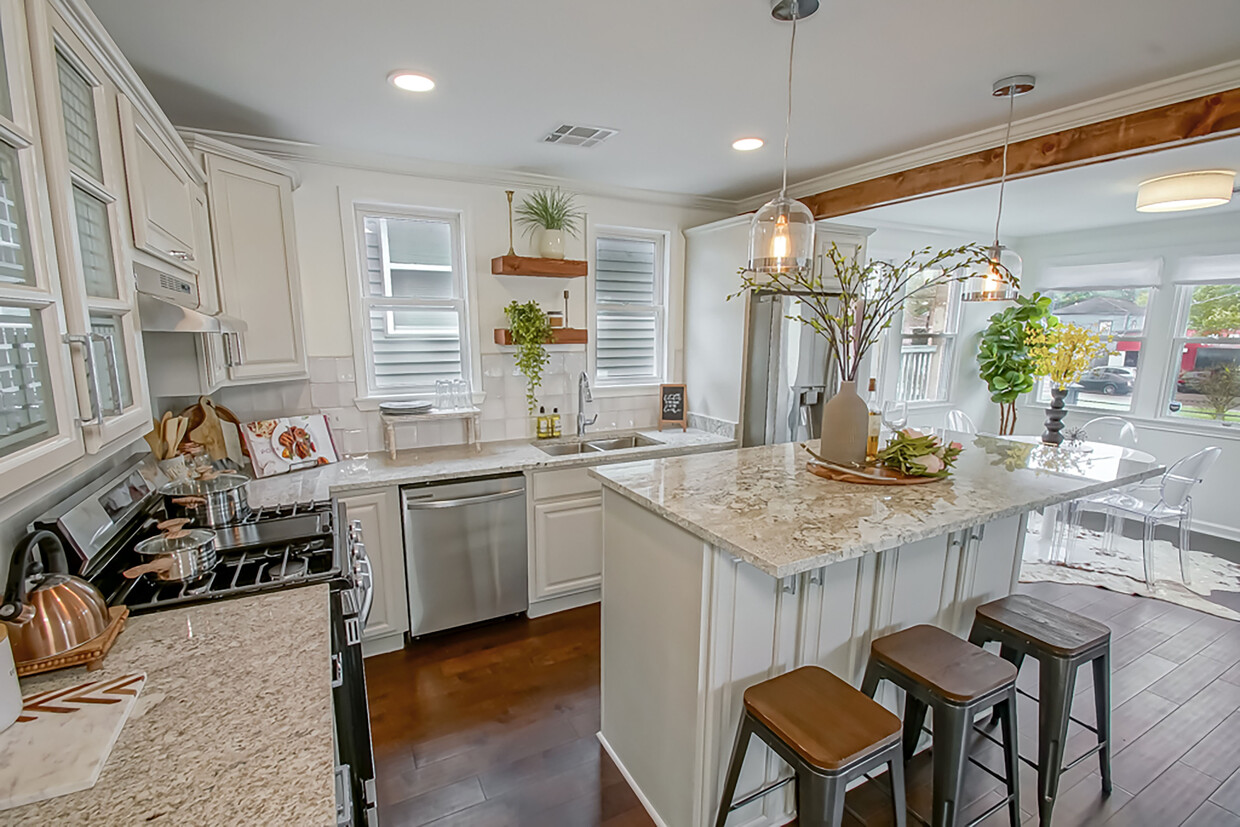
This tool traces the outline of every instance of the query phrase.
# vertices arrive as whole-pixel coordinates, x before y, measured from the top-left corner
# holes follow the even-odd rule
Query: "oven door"
[[[373,827],[378,824],[374,766],[362,654],[360,609],[352,583],[343,580],[331,593],[332,648],[331,677],[337,762],[337,824],[353,827]]]

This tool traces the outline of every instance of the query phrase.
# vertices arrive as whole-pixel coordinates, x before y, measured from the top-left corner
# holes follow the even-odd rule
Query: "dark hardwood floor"
[[[444,827],[555,825],[623,827],[653,824],[593,735],[599,727],[599,615],[597,605],[534,620],[512,620],[439,636],[366,661],[382,823],[387,827],[431,824]],[[1240,625],[1167,603],[1080,586],[1032,584],[1021,590],[1107,623],[1113,629],[1114,793],[1101,798],[1096,760],[1086,760],[1063,778],[1054,825],[1240,827]],[[886,797],[869,784],[849,794],[849,824],[890,825]],[[909,772],[909,804],[922,813],[929,810],[930,780],[928,754],[916,756]],[[975,768],[966,781],[971,813],[979,814],[999,798],[999,783]],[[1036,755],[1036,705],[1023,699],[1018,711],[1023,754]],[[1036,823],[1036,777],[1022,765],[1021,796],[1026,825]],[[1088,668],[1080,674],[1075,715],[1093,720]],[[1083,750],[1093,735],[1074,725],[1068,748],[1070,757]],[[998,750],[980,740],[975,753],[998,770]],[[1036,663],[1022,668],[1020,685],[1036,693]],[[1005,811],[986,820],[987,827],[1007,824]]]

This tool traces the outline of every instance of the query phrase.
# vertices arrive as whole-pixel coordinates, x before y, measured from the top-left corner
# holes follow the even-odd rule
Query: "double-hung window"
[[[1240,255],[1227,255],[1192,257],[1182,260],[1176,274],[1179,310],[1172,356],[1172,378],[1169,411],[1172,416],[1229,423],[1240,422]]]
[[[468,322],[459,213],[386,207],[381,209],[359,208],[362,337],[369,396],[433,393],[436,381],[464,378],[469,375]]]
[[[595,344],[595,376],[598,385],[636,385],[661,383],[665,375],[665,305],[666,297],[665,260],[666,238],[665,234],[636,231],[599,230],[595,246],[594,301],[596,327]]]
[[[899,366],[897,384],[897,399],[912,403],[928,403],[945,402],[949,398],[960,313],[960,288],[956,281],[915,292],[930,279],[941,275],[941,271],[927,270],[916,274],[909,283],[907,297],[904,302],[899,342]]]
[[[1160,277],[1161,260],[1147,260],[1098,264],[1049,266],[1042,281],[1043,293],[1052,298],[1051,312],[1064,324],[1072,324],[1095,331],[1110,340],[1111,355],[1097,357],[1088,371],[1068,389],[1067,403],[1077,407],[1122,412],[1130,411],[1141,367],[1141,353],[1146,334],[1147,311]],[[1049,386],[1042,380],[1037,391],[1039,402],[1049,402]]]

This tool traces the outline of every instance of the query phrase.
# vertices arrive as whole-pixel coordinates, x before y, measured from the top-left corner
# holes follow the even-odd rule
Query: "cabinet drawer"
[[[580,496],[586,494],[595,494],[601,492],[601,483],[589,475],[589,468],[570,468],[572,469],[533,472],[531,482],[531,496],[534,501],[539,501],[570,496]]]

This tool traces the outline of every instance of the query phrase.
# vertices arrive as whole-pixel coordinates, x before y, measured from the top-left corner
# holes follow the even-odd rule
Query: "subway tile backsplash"
[[[352,357],[311,357],[308,380],[221,388],[212,398],[233,411],[242,421],[319,412],[326,414],[341,451],[363,443],[368,451],[384,450],[383,431],[377,411],[361,411],[355,406],[356,384]],[[535,419],[526,409],[525,378],[516,371],[513,353],[483,354],[479,436],[482,441],[535,438]],[[575,433],[577,376],[586,369],[585,352],[553,352],[538,393],[539,405],[549,413],[558,408],[564,436]],[[598,412],[598,421],[589,429],[595,432],[653,427],[656,423],[656,397],[648,392],[642,395],[598,396],[587,407],[587,416]],[[466,436],[465,422],[448,420],[399,426],[396,431],[398,448],[427,447],[464,443]],[[198,400],[191,398],[165,398],[156,401],[160,409],[177,412]]]

